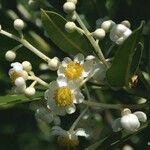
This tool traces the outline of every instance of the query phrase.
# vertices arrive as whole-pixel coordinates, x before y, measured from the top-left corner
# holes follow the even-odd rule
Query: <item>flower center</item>
[[[54,98],[57,105],[57,106],[62,107],[68,106],[72,104],[73,102],[73,98],[72,93],[70,88],[66,87],[62,87],[56,90],[54,96],[55,94]]]
[[[72,147],[79,145],[79,141],[77,137],[70,138],[67,136],[59,136],[58,139],[58,143],[63,146],[74,146]]]
[[[22,73],[19,73],[13,70],[13,71],[10,72],[10,77],[13,83],[14,83],[17,78],[22,76]]]
[[[64,73],[67,78],[71,80],[77,79],[80,78],[84,69],[83,70],[83,65],[82,65],[79,63],[73,62],[73,61],[69,63],[65,69]]]

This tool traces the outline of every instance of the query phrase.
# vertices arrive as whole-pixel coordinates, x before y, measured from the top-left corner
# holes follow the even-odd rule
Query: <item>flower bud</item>
[[[105,32],[108,32],[115,23],[111,20],[106,20],[108,21],[104,21],[101,25],[101,27],[104,31],[105,29]]]
[[[13,62],[16,57],[16,53],[14,51],[10,50],[6,52],[5,57],[6,60],[11,62],[12,60]]]
[[[28,72],[32,70],[32,66],[30,62],[29,61],[26,61],[22,62],[23,69]]]
[[[65,12],[69,14],[73,12],[76,8],[75,4],[72,2],[66,2],[63,6],[64,13]]]
[[[131,26],[130,22],[127,20],[125,20],[120,23],[124,25],[128,28],[132,27]]]
[[[60,62],[58,58],[56,57],[52,58],[50,61],[49,59],[48,65],[50,69],[50,70],[54,71],[57,70],[60,64]]]
[[[121,119],[120,121],[123,128],[127,130],[129,132],[134,132],[140,127],[140,123],[136,115],[132,114],[127,114],[129,115],[124,115]]]
[[[25,24],[24,24],[23,20],[19,19],[16,19],[14,22],[14,28],[19,31],[20,31],[24,28]]]
[[[74,22],[67,22],[65,25],[65,30],[70,33],[75,31],[75,28],[76,26]]]
[[[35,10],[36,9],[39,7],[37,0],[29,0],[28,3],[28,4],[30,7],[31,8]]]
[[[67,2],[71,2],[75,4],[77,4],[77,0],[67,0]]]
[[[105,36],[105,31],[101,28],[97,29],[93,32],[93,37],[100,40],[104,38]]]
[[[27,87],[29,88],[26,88],[24,92],[25,92],[25,95],[29,97],[34,96],[36,91],[35,92],[35,88],[31,87]]]
[[[28,73],[27,72],[23,70],[21,74],[22,74],[22,76],[26,81],[28,78]]]
[[[15,80],[15,84],[17,87],[21,87],[25,85],[25,81],[23,77],[19,77]]]

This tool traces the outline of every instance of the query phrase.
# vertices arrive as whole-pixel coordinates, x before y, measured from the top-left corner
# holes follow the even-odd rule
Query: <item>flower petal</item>
[[[82,103],[84,101],[84,97],[82,93],[78,90],[77,89],[74,93],[74,101],[73,99],[74,103]]]
[[[84,69],[83,76],[86,77],[90,74],[88,73],[91,73],[93,66],[93,61],[85,61],[83,65]]]
[[[75,112],[76,110],[76,106],[74,104],[66,108],[66,112],[69,114],[71,114]]]
[[[61,87],[67,86],[67,79],[65,77],[61,76],[60,75],[57,79],[58,86]]]
[[[119,118],[115,120],[114,121],[112,125],[112,128],[114,132],[117,132],[121,130],[122,128],[120,121],[121,118]]]
[[[80,128],[76,130],[75,133],[76,136],[82,136],[88,138],[89,136],[88,132],[87,134],[86,131],[84,129]]]
[[[63,60],[61,65],[64,67],[67,67],[68,63],[72,61],[69,57],[65,57],[64,60]]]
[[[146,114],[144,112],[140,111],[137,111],[132,114],[135,114],[137,116],[138,120],[142,122],[146,122],[147,118]]]
[[[60,76],[64,76],[64,72],[65,68],[62,66],[60,66],[57,72],[57,75]]]
[[[84,62],[84,55],[80,53],[78,54],[74,57],[74,61],[78,63],[83,64]]]

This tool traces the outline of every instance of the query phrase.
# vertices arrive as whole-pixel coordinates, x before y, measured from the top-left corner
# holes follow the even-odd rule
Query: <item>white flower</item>
[[[127,108],[125,109],[124,109],[122,113],[122,117],[115,120],[113,123],[112,127],[114,132],[118,132],[119,131],[123,128],[124,129],[128,132],[132,132],[130,133],[137,131],[140,126],[140,122],[145,122],[147,119],[147,117],[145,113],[141,111],[137,111],[133,113],[131,113],[131,111]]]
[[[57,135],[58,137],[58,143],[64,146],[75,146],[79,145],[79,141],[78,136],[82,136],[86,138],[90,137],[88,136],[90,135],[86,133],[84,129],[80,128],[78,128],[78,129],[74,131],[75,130],[71,131],[68,131],[64,130],[60,127],[58,126],[54,126],[52,129],[52,130],[51,134],[53,135]]]
[[[64,59],[57,72],[58,76],[62,76],[67,78],[69,80],[81,81],[82,79],[86,77],[92,72],[93,68],[93,62],[89,60],[85,61],[84,62],[84,57],[81,53],[77,54],[74,58],[74,60],[72,60],[69,58],[68,57],[64,58]]]
[[[96,58],[95,56],[91,55],[89,56],[88,57],[87,55],[86,60],[92,61],[90,62],[93,62],[93,74],[92,78],[98,82],[104,82],[106,75],[106,70],[107,72],[105,65]],[[107,62],[110,60],[106,60]]]
[[[23,67],[21,63],[17,62],[13,63],[11,65],[12,68],[9,70],[9,75],[11,79],[13,84],[15,85],[14,90],[14,92],[19,93],[21,93],[25,90],[26,86],[26,81],[28,77],[28,73],[27,72],[23,70]]]
[[[119,25],[114,25],[111,30],[110,33],[110,39],[114,42],[119,45],[123,43],[129,36],[132,32],[129,28],[122,24],[117,24]]]
[[[48,106],[50,109],[58,115],[65,115],[66,113],[71,114],[75,112],[76,108],[74,104],[81,103],[83,102],[84,98],[84,97],[79,90],[74,82],[70,81],[68,81],[64,76],[63,78],[62,76],[57,78],[57,81],[54,81],[50,83],[49,88],[45,93],[45,99],[47,100]]]

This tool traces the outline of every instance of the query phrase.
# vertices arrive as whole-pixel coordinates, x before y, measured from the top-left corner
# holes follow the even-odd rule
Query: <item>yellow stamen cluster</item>
[[[21,72],[17,72],[13,70],[10,72],[10,77],[13,83],[14,83],[17,78],[22,76],[22,73]]]
[[[60,88],[59,88],[55,91],[54,98],[57,105],[57,106],[61,107],[65,107],[71,105],[73,102],[73,96],[70,88],[68,87],[62,87]]]
[[[80,79],[78,78],[80,78],[82,74],[84,69],[83,66],[84,65],[82,65],[79,63],[78,63],[71,61],[67,66],[65,69],[64,73],[66,77],[70,80]]]

